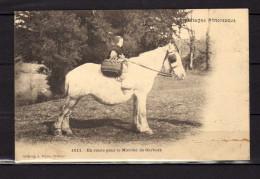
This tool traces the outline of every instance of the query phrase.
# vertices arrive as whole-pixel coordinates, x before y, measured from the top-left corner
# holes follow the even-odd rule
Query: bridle
[[[171,77],[174,76],[170,73],[167,73],[153,69],[151,68],[138,63],[136,63],[132,61],[129,60],[128,62],[135,64],[144,68],[148,69],[152,71],[158,72],[158,76],[159,75],[167,77]],[[164,63],[167,58],[172,52],[169,52],[168,49],[164,58],[163,65]],[[168,61],[171,68],[170,72],[171,71],[173,70],[173,69],[171,65],[170,64],[169,59]]]

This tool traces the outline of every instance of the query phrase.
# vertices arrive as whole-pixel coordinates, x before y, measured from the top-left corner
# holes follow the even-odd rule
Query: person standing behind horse
[[[121,88],[124,89],[130,89],[132,88],[128,81],[125,79],[127,78],[128,66],[127,60],[124,55],[122,50],[123,42],[123,38],[120,36],[114,36],[112,41],[112,45],[110,55],[110,59],[113,60],[117,60],[122,62],[123,64],[122,75],[116,80],[121,81]]]

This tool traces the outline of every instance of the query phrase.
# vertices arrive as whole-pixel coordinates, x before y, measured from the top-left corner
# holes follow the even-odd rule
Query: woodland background
[[[15,15],[15,85],[16,105],[25,105],[62,97],[63,93],[63,86],[66,74],[74,68],[82,64],[90,62],[95,63],[101,63],[104,59],[109,57],[109,51],[111,44],[112,36],[119,35],[124,38],[123,50],[126,57],[131,57],[138,56],[140,53],[151,50],[168,43],[170,39],[174,39],[182,58],[185,69],[188,70],[206,71],[210,69],[210,39],[207,32],[203,38],[198,39],[192,25],[186,22],[184,18],[192,18],[192,11],[175,9],[177,10],[113,10],[99,11],[94,10],[62,11],[17,11]],[[190,38],[182,39],[180,33],[187,30]]]

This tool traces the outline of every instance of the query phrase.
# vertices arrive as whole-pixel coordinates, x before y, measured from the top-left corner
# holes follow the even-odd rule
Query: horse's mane
[[[137,57],[133,57],[129,59],[131,61],[138,62],[140,63],[141,61],[144,62],[144,60],[148,60],[151,61],[152,59],[157,57],[158,53],[158,51],[162,50],[163,48],[164,47],[159,47],[157,48],[146,52],[140,53]]]

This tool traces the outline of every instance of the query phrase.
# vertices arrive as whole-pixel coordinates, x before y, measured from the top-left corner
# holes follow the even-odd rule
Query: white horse
[[[99,64],[87,63],[80,66],[74,69],[67,74],[65,84],[65,88],[67,95],[66,101],[58,118],[53,127],[53,131],[55,135],[61,135],[62,133],[69,135],[73,134],[69,125],[69,117],[73,109],[77,103],[83,96],[91,95],[100,103],[108,105],[112,105],[125,102],[134,96],[133,126],[136,131],[150,134],[154,134],[148,125],[146,117],[146,104],[147,94],[151,91],[156,75],[163,69],[165,73],[171,73],[172,71],[177,79],[184,79],[185,73],[179,53],[175,50],[174,45],[170,43],[170,44],[141,54],[137,57],[130,58],[128,64],[128,69],[127,80],[131,81],[132,86],[132,90],[121,90],[121,83],[114,78],[104,76],[101,71],[101,67]],[[175,60],[169,60],[168,55],[175,54]]]

